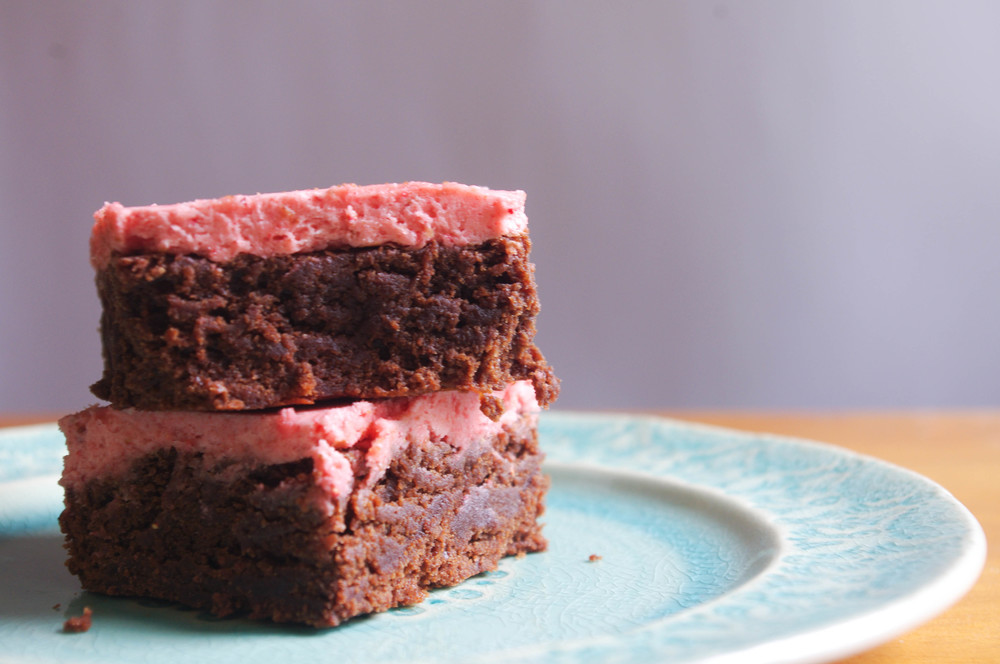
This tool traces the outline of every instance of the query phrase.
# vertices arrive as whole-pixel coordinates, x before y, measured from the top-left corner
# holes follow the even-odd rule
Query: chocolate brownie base
[[[197,256],[145,255],[113,256],[108,267],[98,272],[97,285],[103,308],[101,327],[105,367],[102,379],[92,387],[93,394],[117,406],[154,410],[230,410],[255,409],[341,398],[366,399],[457,389],[487,392],[517,380],[533,380],[539,402],[547,406],[558,394],[558,382],[533,341],[538,303],[527,236],[498,238],[476,246],[447,246],[432,242],[419,249],[403,249],[393,245],[261,258],[244,254],[223,265]]]
[[[314,479],[311,459],[242,471],[237,465],[207,468],[200,455],[167,450],[143,457],[121,479],[93,480],[66,492],[66,508],[60,518],[70,556],[67,565],[87,590],[122,596],[142,596],[174,601],[224,616],[240,612],[253,618],[303,623],[319,627],[332,626],[354,616],[422,601],[428,588],[451,585],[494,567],[504,555],[544,550],[546,545],[538,522],[548,481],[541,472],[535,427],[525,426],[519,433],[502,435],[458,453],[447,443],[414,444],[391,463],[382,479],[369,489],[358,489],[329,512]]]

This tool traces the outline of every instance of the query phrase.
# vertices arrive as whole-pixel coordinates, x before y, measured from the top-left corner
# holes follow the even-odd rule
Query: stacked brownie
[[[503,555],[543,550],[546,544],[537,521],[547,486],[537,442],[537,413],[558,394],[558,382],[533,342],[538,307],[522,192],[503,192],[456,184],[409,183],[311,190],[132,208],[110,203],[97,212],[90,250],[103,309],[101,325],[105,370],[93,393],[111,402],[61,419],[69,448],[62,481],[67,505],[60,519],[70,554],[68,565],[89,591],[173,600],[223,615],[240,612],[259,618],[331,627],[353,616],[422,600],[428,588],[452,584],[494,567]]]

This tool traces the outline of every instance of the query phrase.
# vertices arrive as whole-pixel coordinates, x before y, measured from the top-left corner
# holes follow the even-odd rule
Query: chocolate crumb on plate
[[[92,610],[88,607],[84,607],[83,612],[81,616],[74,616],[67,619],[63,625],[63,631],[67,633],[81,633],[89,630],[92,623]]]

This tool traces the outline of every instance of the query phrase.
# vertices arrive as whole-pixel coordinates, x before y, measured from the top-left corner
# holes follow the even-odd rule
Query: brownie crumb
[[[501,399],[489,393],[480,393],[480,409],[483,414],[493,422],[498,422],[504,411],[504,405]]]
[[[601,560],[602,558],[603,557],[597,554],[591,554],[588,558],[589,563],[590,562],[596,562]]]
[[[68,618],[63,625],[63,631],[67,633],[81,633],[89,630],[92,623],[92,610],[88,607],[84,607],[82,616],[76,616]]]

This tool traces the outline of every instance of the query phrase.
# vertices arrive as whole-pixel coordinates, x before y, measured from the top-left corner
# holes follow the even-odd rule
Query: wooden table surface
[[[665,412],[661,414],[678,418],[740,429],[796,436],[831,443],[911,469],[939,483],[971,510],[985,530],[988,542],[1000,542],[1000,415],[999,411],[958,412],[801,414],[710,412]],[[962,600],[930,622],[886,644],[844,661],[853,664],[918,664],[932,662],[967,663],[1000,661],[1000,548],[989,550],[985,567],[979,581]],[[0,426],[52,421],[52,416],[0,416]]]

